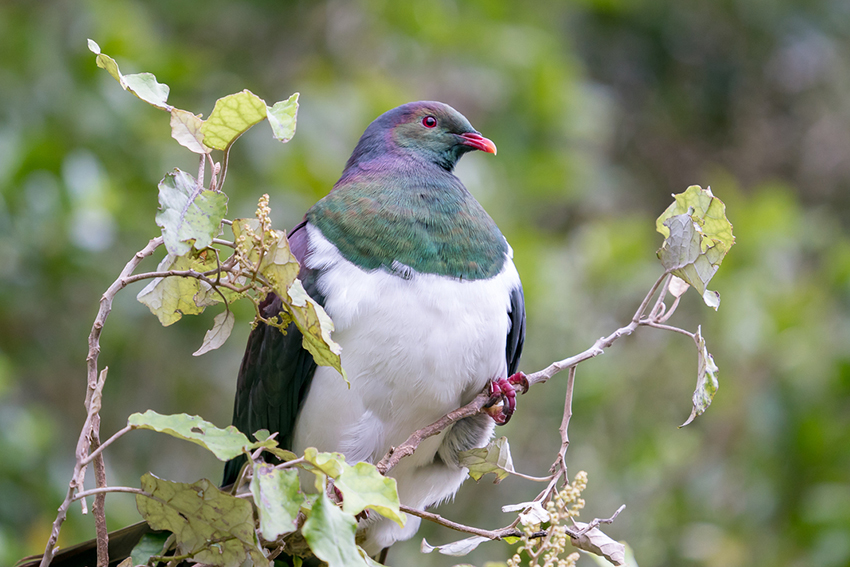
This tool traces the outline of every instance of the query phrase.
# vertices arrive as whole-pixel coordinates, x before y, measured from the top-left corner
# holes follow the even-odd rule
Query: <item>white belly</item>
[[[310,446],[327,451],[341,451],[349,461],[377,462],[390,448],[403,442],[411,433],[471,400],[491,379],[506,376],[506,339],[509,328],[510,290],[519,286],[519,278],[510,258],[501,272],[488,280],[462,281],[415,273],[408,280],[381,270],[365,272],[342,257],[314,226],[308,225],[311,252],[306,260],[309,267],[323,270],[318,287],[327,299],[325,308],[335,323],[334,339],[343,347],[342,362],[351,383],[350,390],[336,370],[318,367],[295,429],[294,450],[300,452]],[[413,456],[406,458],[391,474],[397,479],[402,503],[420,508],[452,496],[466,475],[466,471],[435,457],[445,434],[426,440]],[[369,528],[370,553],[414,534],[418,523],[409,518],[409,527],[403,530],[388,522]]]

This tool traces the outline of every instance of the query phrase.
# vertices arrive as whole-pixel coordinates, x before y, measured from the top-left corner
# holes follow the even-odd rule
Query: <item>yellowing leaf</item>
[[[163,326],[168,326],[179,320],[184,315],[197,314],[203,312],[205,306],[198,306],[194,298],[200,290],[200,281],[192,277],[169,276],[156,278],[138,293],[137,300],[148,306],[152,313],[156,315]],[[203,259],[191,252],[183,256],[167,255],[158,266],[158,271],[180,271],[193,270],[201,272],[207,267],[209,258]],[[213,256],[213,267],[215,261]]]
[[[254,567],[265,567],[269,565],[259,546],[254,526],[254,511],[250,502],[221,491],[206,479],[190,484],[166,481],[148,473],[142,477],[142,489],[154,496],[154,499],[141,495],[136,496],[137,509],[155,530],[168,530],[174,533],[178,554],[192,554],[196,562],[223,567],[239,567],[250,554]]]
[[[200,116],[184,110],[173,108],[171,111],[171,116],[170,123],[172,131],[172,136],[177,142],[193,152],[199,154],[209,154],[212,150],[203,143],[204,136],[201,132],[201,128],[203,121]]]
[[[97,66],[104,69],[119,82],[123,89],[129,91],[142,100],[156,107],[170,112],[174,108],[166,103],[169,93],[169,87],[164,84],[158,83],[154,75],[150,73],[143,73],[127,75],[122,75],[115,60],[101,52],[99,45],[89,38],[88,47],[96,56],[96,62]]]
[[[227,196],[223,193],[206,190],[200,190],[194,177],[178,169],[166,175],[159,184],[159,197],[160,209],[156,216],[156,224],[161,227],[166,249],[172,254],[179,256],[187,253],[193,246],[198,251],[210,246],[214,237],[219,234],[221,223],[227,210]]]
[[[308,447],[304,453],[304,459],[309,463],[316,467],[320,472],[334,479],[341,476],[345,462],[344,456],[340,453],[318,452],[314,447]]]
[[[482,448],[477,448],[465,451],[459,452],[459,463],[468,468],[470,477],[477,481],[490,472],[496,475],[494,483],[498,483],[514,471],[509,445],[506,437],[501,437]]]
[[[344,379],[348,382],[340,361],[341,346],[332,339],[333,322],[322,307],[309,296],[300,281],[296,279],[289,288],[285,297],[281,296],[296,325],[303,335],[302,345],[311,353],[316,363],[320,365],[333,367],[341,373]]]
[[[250,486],[258,512],[260,521],[260,529],[265,540],[272,541],[284,534],[293,532],[297,529],[296,521],[300,508],[305,499],[300,490],[300,482],[297,470],[280,470],[269,464],[254,462],[254,470]]]
[[[693,407],[690,416],[680,427],[683,427],[691,423],[695,418],[704,413],[711,403],[719,387],[719,383],[717,374],[719,369],[714,362],[712,355],[708,352],[705,341],[701,334],[701,327],[699,327],[696,334],[696,338],[698,342],[698,376],[696,388],[693,394]]]
[[[243,448],[254,446],[246,436],[233,426],[221,429],[197,416],[191,416],[186,414],[162,415],[149,409],[144,413],[134,413],[128,419],[128,424],[135,429],[146,429],[160,432],[195,443],[208,449],[220,460],[227,461],[243,454]]]
[[[368,508],[396,522],[399,526],[404,527],[406,517],[400,510],[396,479],[384,476],[379,473],[375,466],[369,463],[360,462],[352,466],[342,462],[342,473],[335,479],[334,484],[343,494],[343,510],[355,516]]]
[[[705,302],[716,309],[719,304],[719,294],[707,290],[707,285],[719,267],[723,259],[735,241],[732,231],[732,226],[725,215],[725,204],[712,195],[710,188],[704,190],[698,186],[691,186],[682,194],[674,195],[674,202],[656,221],[657,230],[666,238],[657,254],[666,269],[692,286],[702,295]]]
[[[275,103],[272,107],[267,107],[267,116],[275,138],[282,142],[287,142],[294,136],[296,125],[299,93],[294,93],[288,100]]]
[[[214,149],[225,150],[247,130],[267,116],[267,108],[265,102],[248,90],[243,90],[242,92],[229,95],[217,100],[212,112],[201,128],[206,146]]]

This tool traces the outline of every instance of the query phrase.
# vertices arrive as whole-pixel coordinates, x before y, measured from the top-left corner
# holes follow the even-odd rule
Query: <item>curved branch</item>
[[[107,372],[106,367],[99,375],[98,370],[98,358],[100,351],[100,338],[106,319],[111,311],[113,301],[116,294],[127,285],[125,281],[145,258],[151,255],[164,242],[161,236],[153,239],[126,264],[119,276],[102,296],[98,312],[88,339],[87,370],[87,387],[85,403],[87,417],[77,443],[75,468],[64,500],[60,506],[39,567],[47,567],[52,561],[60,530],[67,516],[67,511],[76,493],[82,489],[87,462],[84,462],[90,451],[92,439],[99,444],[99,415],[101,395]],[[105,536],[99,528],[98,533],[99,565],[108,560],[101,552],[105,547]],[[102,454],[97,454],[95,458],[96,467],[102,467]],[[105,484],[105,475],[98,474],[98,484]],[[102,507],[97,505],[98,518],[102,515]]]

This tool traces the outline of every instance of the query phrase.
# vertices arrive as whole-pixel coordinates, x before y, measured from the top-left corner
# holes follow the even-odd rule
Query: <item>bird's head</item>
[[[422,101],[405,104],[389,111],[380,116],[366,129],[349,163],[369,158],[377,153],[390,153],[407,155],[418,160],[429,161],[451,171],[461,156],[468,151],[477,150],[495,154],[497,150],[494,143],[477,132],[465,117],[453,108],[441,102],[429,101]]]

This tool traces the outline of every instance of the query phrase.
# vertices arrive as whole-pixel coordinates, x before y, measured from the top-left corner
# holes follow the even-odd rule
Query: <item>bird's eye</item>
[[[428,115],[429,116],[425,116],[422,120],[422,124],[426,127],[429,128],[433,128],[437,126],[437,121],[435,117]]]

